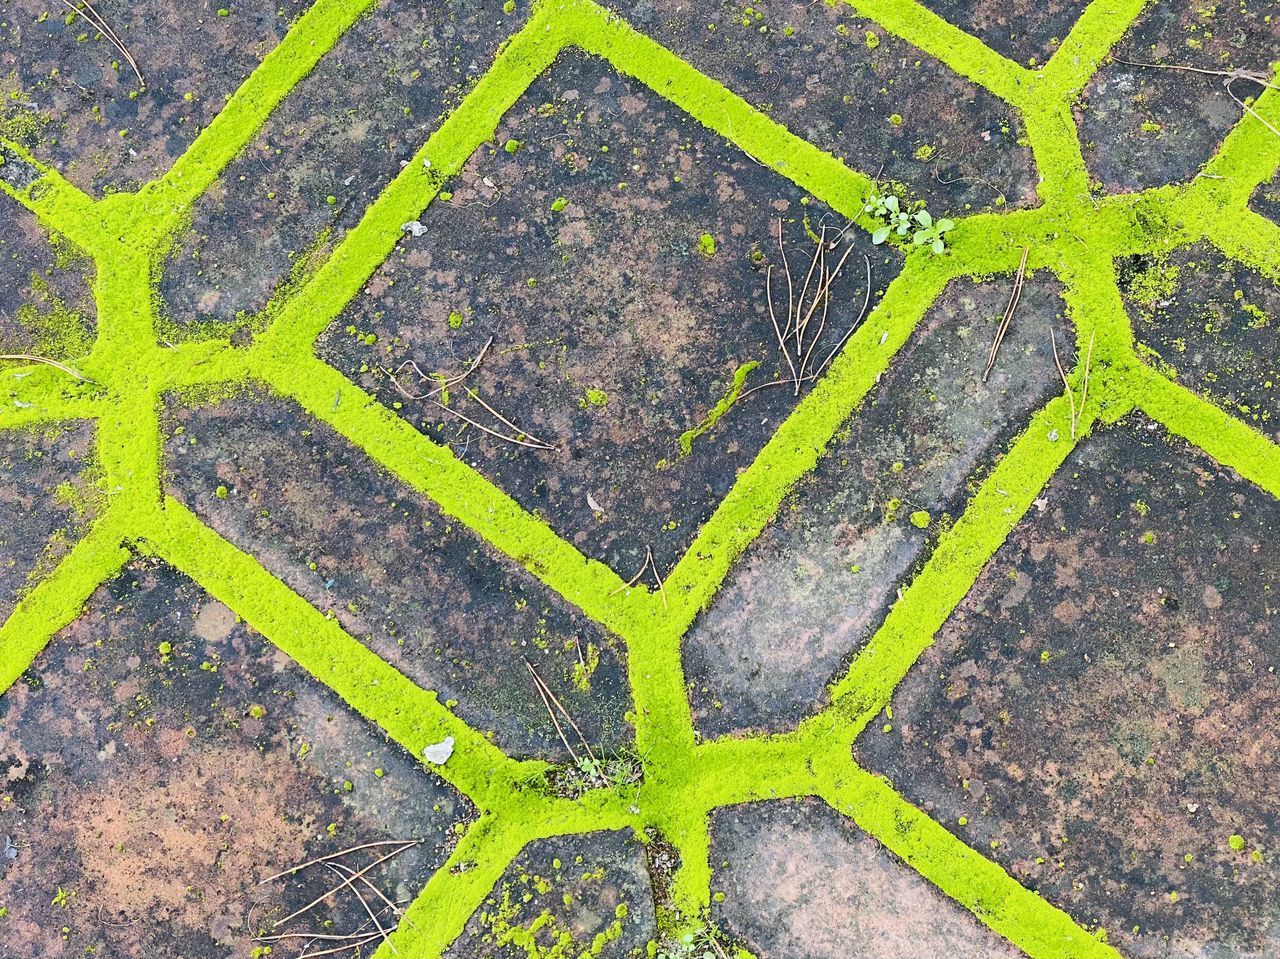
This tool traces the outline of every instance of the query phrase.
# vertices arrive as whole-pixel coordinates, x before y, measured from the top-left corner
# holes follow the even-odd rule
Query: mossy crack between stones
[[[708,817],[723,804],[815,795],[846,815],[976,917],[1029,955],[1054,959],[1117,955],[1101,930],[1086,930],[852,762],[852,740],[880,709],[1035,498],[1091,428],[1138,408],[1274,496],[1280,496],[1280,447],[1141,361],[1121,300],[1112,260],[1207,239],[1229,256],[1280,281],[1280,227],[1247,210],[1250,195],[1280,167],[1280,142],[1258,117],[1280,124],[1280,93],[1264,92],[1195,181],[1134,194],[1093,198],[1071,110],[1073,100],[1146,5],[1144,0],[1094,0],[1048,62],[1037,71],[1016,65],[912,0],[846,0],[854,9],[1008,103],[1022,115],[1040,179],[1038,209],[957,218],[945,256],[917,250],[825,373],[742,474],[665,581],[665,596],[642,586],[627,589],[617,572],[585,556],[498,488],[313,355],[314,342],[394,249],[403,224],[417,219],[539,75],[569,46],[601,58],[866,230],[875,227],[862,210],[873,180],[805,141],[591,0],[541,0],[486,72],[315,271],[286,293],[248,347],[213,337],[171,346],[158,342],[154,287],[177,234],[200,199],[281,102],[374,2],[367,0],[317,0],[168,172],[135,192],[92,199],[15,144],[0,142],[2,190],[94,260],[98,324],[95,345],[77,365],[94,383],[75,383],[47,368],[0,369],[0,429],[18,429],[65,420],[92,419],[108,506],[62,563],[23,597],[0,630],[0,690],[16,681],[54,635],[76,617],[92,592],[136,554],[154,555],[187,574],[414,755],[448,734],[458,745],[446,766],[432,768],[473,800],[481,813],[377,955],[441,956],[522,848],[535,839],[603,830],[657,831],[680,855],[661,920],[672,933],[699,921],[711,904]],[[547,765],[511,759],[453,713],[162,492],[159,408],[166,391],[224,386],[248,381],[263,383],[326,423],[398,478],[625,641],[642,780],[634,788],[593,790],[571,801],[535,788]],[[1091,371],[1077,368],[1069,376],[1076,392],[1092,377],[1076,440],[1065,395],[1035,413],[841,680],[830,688],[830,705],[789,734],[697,741],[680,658],[682,638],[797,481],[816,466],[835,434],[857,411],[949,280],[1012,272],[1029,247],[1028,271],[1048,270],[1061,279],[1079,347],[1093,343]]]

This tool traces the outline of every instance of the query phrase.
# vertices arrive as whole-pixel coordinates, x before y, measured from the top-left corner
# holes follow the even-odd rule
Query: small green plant
[[[911,233],[911,246],[918,247],[928,246],[935,254],[941,254],[946,250],[944,234],[954,228],[954,222],[944,218],[934,219],[927,209],[923,207],[913,212],[904,210],[898,197],[892,193],[883,193],[875,187],[864,206],[864,212],[869,213],[883,224],[872,232],[873,244],[879,245],[884,243],[894,234],[904,237]]]
[[[864,208],[864,212],[870,213],[877,219],[886,224],[876,229],[872,234],[873,244],[880,245],[887,241],[890,235],[895,232],[900,236],[905,236],[911,229],[911,216],[901,209],[898,197],[891,193],[883,194],[874,188]]]
[[[658,946],[653,959],[729,959],[729,954],[715,930],[709,926],[703,926],[695,930],[687,931],[674,938],[664,939]]]
[[[934,254],[942,254],[945,250],[945,242],[943,235],[955,226],[951,220],[944,218],[934,220],[926,209],[921,209],[914,214],[914,218],[919,227],[913,234],[912,242],[915,247],[929,246]]]

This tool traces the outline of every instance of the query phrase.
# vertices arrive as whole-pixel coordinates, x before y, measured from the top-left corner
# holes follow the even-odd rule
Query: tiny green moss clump
[[[929,526],[931,519],[930,512],[923,510],[918,510],[911,513],[909,519],[912,525],[920,529],[925,529]]]
[[[714,236],[709,233],[703,233],[699,238],[697,247],[699,253],[705,257],[710,258],[715,255],[717,248],[717,244]]]
[[[552,203],[550,207],[551,211],[556,213],[560,212],[566,208],[569,202],[567,198],[559,195]]]
[[[606,392],[601,389],[590,388],[585,391],[584,395],[578,404],[582,407],[592,406],[601,408],[607,406],[608,400],[608,396]]]
[[[506,153],[514,155],[522,148],[522,141],[510,137],[504,144],[503,148]]]

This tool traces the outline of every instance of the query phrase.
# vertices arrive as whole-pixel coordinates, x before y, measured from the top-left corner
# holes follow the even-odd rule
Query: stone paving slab
[[[1243,959],[1276,951],[1272,600],[1280,485],[1273,330],[1280,304],[1278,16],[1273,4],[1058,0],[1046,4],[889,0],[695,6],[684,0],[393,0],[204,6],[0,0],[0,836],[0,956],[207,959],[826,959],[866,956]]]

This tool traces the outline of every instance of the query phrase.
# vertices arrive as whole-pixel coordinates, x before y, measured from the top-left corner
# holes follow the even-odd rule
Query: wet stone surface
[[[1009,294],[1010,278],[978,284],[963,279],[949,285],[870,397],[819,464],[783,504],[775,520],[746,551],[708,611],[700,617],[684,641],[685,664],[698,730],[709,736],[755,728],[784,731],[821,705],[826,687],[879,626],[898,591],[928,555],[938,534],[958,515],[967,494],[966,480],[985,471],[1033,412],[1059,391],[1048,332],[1053,327],[1062,343],[1070,336],[1056,280],[1041,274],[1027,280],[1019,307],[988,383],[981,382],[988,354]]]
[[[780,323],[785,323],[787,291],[775,234],[781,217],[797,297],[816,246],[804,230],[840,222],[795,188],[634,82],[625,80],[599,61],[568,55],[513,108],[495,143],[480,150],[449,188],[452,195],[423,214],[424,237],[406,239],[320,341],[320,356],[390,404],[431,438],[445,444],[588,555],[631,577],[651,543],[660,568],[669,569],[797,400],[791,387],[767,388],[752,396],[751,416],[730,412],[714,429],[693,437],[750,362],[745,388],[790,376],[767,308],[766,273],[772,267]],[[899,269],[896,255],[871,246],[864,234],[831,252],[849,258],[833,286],[828,322],[812,353],[811,373],[857,319],[867,287],[863,253],[873,256],[873,289],[879,293]],[[413,360],[424,373],[462,373],[493,339],[478,371],[449,390],[450,413],[431,400],[405,398],[397,389],[419,396],[438,384],[402,368],[397,384],[385,373]],[[557,449],[533,449],[501,441],[458,417],[512,435],[494,412]]]
[[[48,0],[0,0],[0,134],[23,145],[82,189],[96,193],[133,189],[162,174],[224,107],[227,99],[282,37],[305,6],[297,0],[246,0],[222,7],[212,3],[103,0],[92,5],[123,42],[141,68],[145,90],[123,56],[100,31],[62,5]]]
[[[1280,696],[1274,579],[1280,566],[1280,507],[1275,500],[1140,418],[1095,435],[1073,455],[995,557],[893,698],[893,732],[871,726],[855,748],[860,763],[889,777],[899,791],[1050,901],[1091,926],[1100,923],[1122,955],[1166,959],[1271,955],[1280,939],[1277,856],[1280,807],[1273,785],[1280,765],[1280,740],[1273,720]]]
[[[94,488],[91,464],[92,428],[81,423],[35,430],[0,432],[0,623],[9,616],[26,587],[50,572],[72,547],[93,514]]]
[[[1131,257],[1118,263],[1122,291],[1140,344],[1155,352],[1150,361],[1158,367],[1177,370],[1177,379],[1273,439],[1280,439],[1280,347],[1276,340],[1276,327],[1280,320],[1280,285],[1221,254],[1206,243],[1174,251],[1165,258]]]
[[[245,626],[226,608],[165,567],[139,564],[97,591],[83,616],[57,636],[26,674],[0,699],[0,751],[6,771],[0,786],[0,829],[17,849],[0,862],[0,896],[6,907],[5,955],[46,959],[91,955],[248,959],[260,934],[340,881],[316,866],[289,879],[258,885],[275,871],[364,843],[414,837],[424,841],[366,874],[392,902],[412,899],[453,846],[455,825],[472,815],[470,805]],[[339,895],[281,930],[319,930],[331,919],[331,933],[373,928],[358,899]],[[389,851],[381,846],[338,860],[358,870]],[[297,956],[307,940],[273,943],[272,958]]]
[[[1230,71],[1238,68],[1265,73],[1280,41],[1280,22],[1271,3],[1201,4],[1181,0],[1151,4],[1113,51],[1116,59],[1102,66],[1085,90],[1076,111],[1088,170],[1107,192],[1125,192],[1189,179],[1211,156],[1224,136],[1246,113],[1225,90],[1222,77],[1131,64],[1135,62],[1195,67],[1200,69]],[[1231,86],[1240,100],[1260,94],[1261,88],[1244,80]]]
[[[815,799],[727,807],[712,814],[713,891],[723,894],[723,901],[713,906],[713,919],[731,936],[740,940],[759,959],[843,959],[855,955],[875,959],[915,959],[926,956],[953,959],[1003,959],[1022,955],[842,816]]]
[[[820,3],[737,6],[689,4],[686,0],[630,0],[615,6],[634,25],[810,143],[841,158],[865,174],[905,183],[938,216],[991,207],[1035,205],[1036,178],[1029,149],[1016,145],[1022,131],[1013,110],[914,47],[890,35],[843,3]]]
[[[1256,211],[1280,224],[1280,175],[1278,175],[1268,183],[1261,185],[1255,193],[1252,199],[1251,206]]]
[[[212,526],[322,611],[332,612],[345,629],[425,689],[432,689],[473,727],[492,734],[496,743],[512,754],[562,758],[563,748],[524,663],[532,662],[592,743],[619,748],[631,735],[623,715],[630,707],[621,642],[600,630],[513,563],[486,548],[476,536],[395,481],[328,428],[284,401],[242,396],[213,407],[170,408],[165,457],[168,488]]]
[[[284,101],[265,126],[197,206],[191,230],[181,238],[159,286],[169,319],[181,325],[201,320],[230,321],[265,308],[273,290],[304,275],[363,214],[366,209],[491,64],[498,45],[520,26],[527,7],[521,2],[521,12],[504,15],[499,0],[456,0],[428,3],[388,0],[356,23]]]
[[[1058,47],[1087,5],[1087,0],[1052,0],[1042,3],[1034,3],[1029,0],[924,0],[924,5],[963,30],[983,41],[986,45],[1002,55],[1026,66],[1033,66],[1045,63]]]
[[[92,296],[93,266],[65,240],[47,235],[34,216],[3,196],[3,212],[0,216],[0,353],[33,353],[66,361],[85,355],[91,347],[96,310]]]
[[[646,955],[645,945],[657,935],[654,904],[642,846],[632,838],[616,833],[596,833],[579,836],[535,841],[521,853],[445,955],[447,959],[525,959],[529,956],[600,956],[609,959],[637,959]]]

